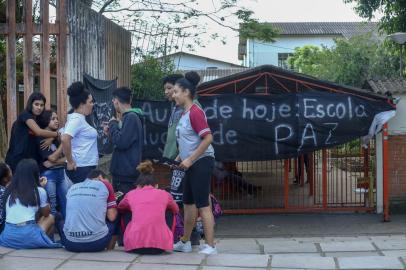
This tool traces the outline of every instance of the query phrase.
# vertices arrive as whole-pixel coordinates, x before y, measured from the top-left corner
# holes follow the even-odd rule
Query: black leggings
[[[165,250],[156,248],[140,248],[132,250],[132,252],[142,255],[156,255],[161,254],[165,252]]]

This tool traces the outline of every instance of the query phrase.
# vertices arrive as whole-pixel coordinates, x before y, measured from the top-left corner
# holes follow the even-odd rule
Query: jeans
[[[55,217],[56,211],[56,207],[59,206],[61,213],[65,219],[66,213],[66,195],[71,183],[66,179],[64,173],[64,168],[58,169],[53,169],[42,172],[42,176],[47,177],[47,183],[45,187],[49,198],[50,204],[51,212]]]

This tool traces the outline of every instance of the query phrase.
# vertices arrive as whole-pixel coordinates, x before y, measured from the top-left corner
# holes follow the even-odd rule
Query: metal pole
[[[384,213],[383,220],[386,222],[390,221],[389,204],[390,203],[389,196],[389,159],[389,154],[388,135],[388,125],[386,122],[383,127],[383,137],[382,135],[383,143],[382,145],[383,149],[383,199]]]
[[[403,59],[402,61],[403,54],[403,50],[404,44],[401,44],[400,57],[400,77],[403,77]]]

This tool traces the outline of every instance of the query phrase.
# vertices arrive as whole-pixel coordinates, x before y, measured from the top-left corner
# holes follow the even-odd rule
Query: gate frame
[[[388,101],[386,96],[380,95],[358,88],[341,85],[334,83],[317,79],[313,77],[283,69],[272,65],[264,65],[214,80],[200,84],[197,90],[198,95],[203,96],[209,96],[227,93],[241,94],[250,90],[253,92],[255,83],[261,79],[265,79],[265,93],[254,93],[257,95],[270,95],[271,83],[279,87],[278,91],[287,92],[299,92],[304,89],[308,89],[320,91],[325,91],[333,93],[343,93],[369,100],[375,100]],[[327,200],[327,151],[324,147],[322,151],[322,207],[318,208],[293,208],[289,207],[289,176],[288,159],[284,159],[284,208],[240,209],[224,210],[225,213],[232,214],[255,214],[278,213],[317,212],[371,212],[375,210],[375,207],[339,207],[329,208]],[[388,166],[389,162],[388,157],[388,135],[387,130],[388,124],[385,124],[383,130],[383,141],[382,145],[383,155],[383,203],[384,207],[383,216],[384,221],[390,221],[389,208],[389,175]],[[239,89],[238,84],[246,81],[244,87]],[[290,86],[294,83],[294,89]]]
[[[51,34],[57,37],[56,65],[57,73],[57,111],[60,122],[65,123],[66,119],[67,105],[66,99],[67,77],[67,51],[66,43],[68,32],[67,24],[66,20],[67,16],[65,0],[58,0],[56,10],[56,23],[49,23],[49,1],[44,0],[40,0],[40,14],[41,22],[38,24],[33,22],[32,5],[32,0],[25,0],[24,6],[25,16],[22,23],[16,23],[16,0],[6,0],[6,23],[0,23],[0,35],[6,36],[7,54],[7,61],[6,65],[7,75],[7,134],[10,135],[12,125],[17,118],[16,51],[16,35],[22,35],[24,39],[23,68],[24,84],[24,104],[26,104],[28,98],[33,91],[34,74],[33,73],[33,60],[32,37],[35,35],[40,35],[40,46],[41,50],[40,55],[41,62],[40,69],[40,88],[47,100],[46,108],[49,109],[51,104],[50,99],[50,49],[49,38]]]

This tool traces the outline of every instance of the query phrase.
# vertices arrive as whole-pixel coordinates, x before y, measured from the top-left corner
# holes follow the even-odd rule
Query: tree
[[[132,65],[131,72],[131,87],[134,93],[134,97],[137,99],[147,99],[158,100],[163,99],[164,96],[162,83],[162,78],[166,75],[174,72],[174,67],[173,63],[162,60],[157,59],[151,56],[144,56],[143,61],[139,63]]]
[[[331,48],[325,47],[305,46],[300,48],[296,48],[294,54],[288,58],[289,64],[297,71],[322,79],[357,87],[362,87],[365,81],[370,78],[385,77],[392,77],[397,75],[399,68],[397,60],[399,56],[397,50],[387,46],[382,42],[371,39],[370,36],[361,36],[348,39],[335,39],[335,45]]]
[[[192,38],[196,44],[202,45],[200,35],[209,33],[210,23],[214,23],[221,28],[226,28],[238,32],[239,30],[239,25],[244,25],[247,30],[242,33],[242,38],[257,37],[264,41],[272,41],[275,36],[276,32],[272,30],[271,26],[259,23],[257,19],[253,18],[253,12],[250,10],[241,6],[241,0],[214,0],[210,1],[204,0],[131,0],[124,1],[116,0],[95,0],[91,1],[85,1],[100,13],[109,17],[124,26],[137,22],[139,26],[142,22],[152,23],[158,27],[162,27],[162,33],[168,32],[168,27],[176,32],[178,36]],[[221,38],[224,43],[226,38],[220,35],[221,29],[212,34],[211,38],[216,39]],[[136,28],[134,29],[130,27],[130,31],[145,33],[145,29]],[[114,14],[120,14],[117,18]]]
[[[360,17],[365,18],[369,20],[373,19],[376,12],[380,12],[383,16],[380,20],[380,29],[387,33],[402,32],[406,31],[406,1],[402,0],[344,0],[345,3],[356,3],[355,10]]]

